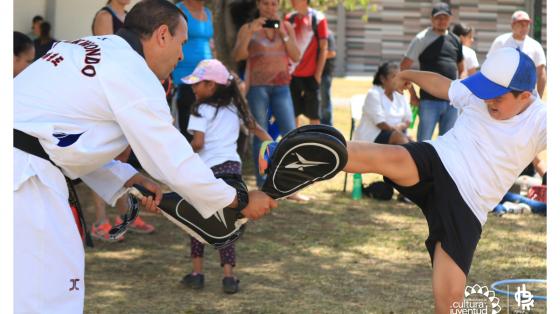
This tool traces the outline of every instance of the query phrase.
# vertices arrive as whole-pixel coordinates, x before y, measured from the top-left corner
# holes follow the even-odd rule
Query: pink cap
[[[520,10],[516,11],[512,14],[512,23],[520,21],[527,21],[531,22],[532,21],[527,12]]]
[[[203,60],[198,64],[193,73],[180,80],[186,84],[194,84],[205,80],[209,81],[213,81],[219,84],[226,85],[231,81],[232,77],[230,73],[227,69],[219,60],[213,59],[206,59],[208,60]]]

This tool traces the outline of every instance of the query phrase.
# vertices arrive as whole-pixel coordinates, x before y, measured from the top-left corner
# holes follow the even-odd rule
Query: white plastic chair
[[[350,135],[349,139],[352,140],[354,134],[355,128],[361,119],[363,106],[366,98],[366,94],[357,94],[352,96],[350,100],[351,114],[351,124]],[[345,173],[343,192],[346,192],[347,180],[348,173]]]

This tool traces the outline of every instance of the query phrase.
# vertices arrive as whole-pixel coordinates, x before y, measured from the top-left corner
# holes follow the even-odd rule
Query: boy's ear
[[[532,95],[532,92],[526,91],[523,92],[518,96],[520,100],[524,101],[525,100],[529,99]]]

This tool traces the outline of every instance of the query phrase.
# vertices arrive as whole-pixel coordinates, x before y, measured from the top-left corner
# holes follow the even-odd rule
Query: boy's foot
[[[109,235],[109,231],[112,227],[108,219],[106,219],[104,223],[97,225],[95,223],[93,224],[92,225],[90,233],[93,238],[106,242],[116,242],[123,241],[124,239],[124,235],[117,239],[111,239]]]
[[[137,216],[133,223],[128,226],[128,230],[132,232],[143,234],[149,234],[154,232],[155,231],[155,227],[153,225],[149,224],[142,220],[140,216]],[[120,225],[123,221],[119,215],[115,219],[115,225]]]
[[[240,280],[235,277],[224,277],[222,281],[223,289],[224,292],[228,294],[233,294],[238,292],[239,290],[239,284]]]
[[[204,286],[204,275],[200,273],[192,273],[185,275],[180,282],[183,286],[198,290],[198,289],[202,289]]]

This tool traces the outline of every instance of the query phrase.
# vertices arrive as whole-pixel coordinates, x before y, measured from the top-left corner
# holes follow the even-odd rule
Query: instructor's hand
[[[141,198],[141,204],[148,210],[152,212],[159,212],[158,206],[162,198],[162,192],[161,188],[157,183],[145,176],[139,173],[137,173],[126,182],[124,186],[126,187],[130,187],[134,184],[138,184],[144,187],[155,194],[155,200],[152,196],[146,197]]]
[[[266,214],[270,212],[270,209],[278,207],[278,202],[270,197],[266,193],[259,191],[249,191],[249,202],[247,206],[241,212],[244,216],[250,219],[255,220],[259,219]]]

